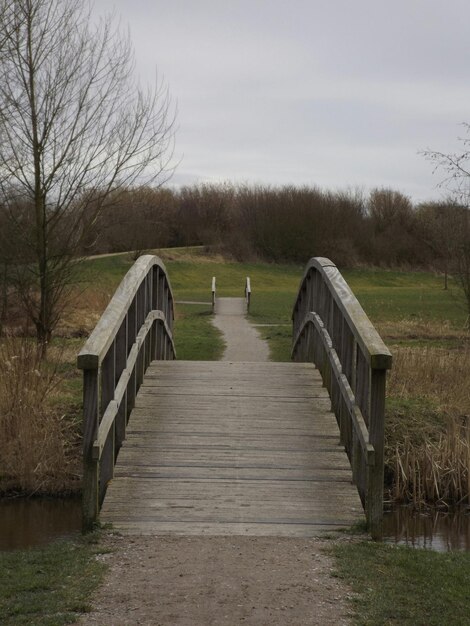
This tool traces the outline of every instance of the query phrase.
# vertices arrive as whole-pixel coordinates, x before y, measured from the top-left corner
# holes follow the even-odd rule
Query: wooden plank
[[[343,528],[348,525],[348,517],[334,521],[319,521],[305,524],[297,523],[286,524],[229,522],[187,522],[175,520],[168,522],[163,522],[144,520],[116,520],[115,525],[123,533],[131,534],[154,535],[195,536],[224,536],[231,535],[292,537],[303,538],[320,535]]]
[[[312,536],[325,530],[348,526],[363,518],[362,507],[351,477],[348,461],[339,441],[339,432],[324,391],[314,379],[312,366],[303,364],[244,364],[174,361],[150,365],[152,376],[145,379],[130,420],[128,434],[119,456],[114,479],[109,487],[101,516],[102,522],[110,522],[121,532],[180,534],[240,534],[292,536]]]

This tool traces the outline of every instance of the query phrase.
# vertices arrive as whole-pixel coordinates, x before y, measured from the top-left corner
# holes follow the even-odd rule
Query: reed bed
[[[442,506],[470,505],[470,350],[466,348],[453,350],[426,347],[422,348],[397,348],[394,352],[395,363],[389,381],[388,392],[390,397],[386,433],[386,459],[387,473],[390,478],[390,496],[393,501],[409,502],[418,507],[430,504]]]
[[[59,493],[69,490],[74,480],[72,465],[74,435],[70,421],[59,410],[56,398],[61,380],[59,374],[59,360],[41,361],[36,345],[33,341],[11,337],[3,339],[0,345],[0,491],[5,492],[16,491],[29,494]]]
[[[452,349],[428,347],[418,348],[401,348],[393,349],[394,363],[388,383],[389,396],[405,398],[418,396],[432,400],[444,411],[466,415],[470,414],[470,351],[468,347],[460,349]]]
[[[449,421],[447,431],[439,436],[437,442],[429,441],[416,448],[407,438],[401,447],[397,447],[395,459],[395,479],[393,487],[393,500],[398,501],[407,501],[418,507],[431,503],[447,507],[457,505],[470,505],[469,495],[470,491],[470,425],[467,420],[461,424],[457,424],[457,420],[453,419]]]

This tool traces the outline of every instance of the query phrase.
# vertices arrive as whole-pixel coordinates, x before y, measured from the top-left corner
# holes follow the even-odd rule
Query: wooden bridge
[[[336,267],[328,259],[314,258],[307,265],[293,310],[293,363],[257,363],[176,361],[172,333],[174,313],[172,292],[165,267],[156,256],[142,256],[128,273],[78,357],[78,367],[84,371],[84,453],[83,518],[85,530],[100,518],[123,532],[158,534],[239,534],[293,536],[312,536],[321,531],[346,527],[365,518],[372,536],[380,538],[383,496],[383,432],[386,370],[391,367],[391,356]],[[244,292],[249,305],[252,286],[247,282]],[[215,304],[215,279],[211,286]]]

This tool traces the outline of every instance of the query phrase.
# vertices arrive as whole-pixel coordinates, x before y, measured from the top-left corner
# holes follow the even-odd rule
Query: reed
[[[386,462],[390,481],[390,496],[392,500],[410,502],[419,507],[430,504],[442,506],[470,505],[470,388],[468,384],[470,369],[470,350],[466,348],[455,350],[427,347],[423,348],[398,348],[394,351],[395,363],[390,377],[388,390],[390,397],[387,430]]]
[[[29,494],[56,493],[70,489],[72,469],[71,452],[74,438],[71,432],[73,426],[58,409],[58,404],[55,400],[61,380],[59,374],[59,359],[42,361],[35,343],[29,340],[9,337],[2,340],[0,347],[0,488],[2,492],[16,491]]]
[[[470,505],[470,424],[467,417],[461,424],[454,418],[450,418],[445,432],[439,435],[438,441],[428,441],[417,447],[412,444],[409,439],[405,439],[404,444],[396,449],[395,462],[395,479],[393,489],[393,500],[411,502],[417,507],[430,504],[434,504],[448,507],[458,505]]]
[[[470,349],[466,347],[461,349],[450,349],[430,347],[413,348],[403,347],[393,349],[394,359],[394,366],[391,372],[388,384],[389,395],[395,397],[421,397],[429,399],[438,404],[442,411],[458,414],[470,415],[470,387],[469,383],[470,371]]]

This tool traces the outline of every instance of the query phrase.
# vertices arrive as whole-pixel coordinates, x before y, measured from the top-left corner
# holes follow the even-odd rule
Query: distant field
[[[379,269],[344,270],[343,275],[374,324],[378,327],[386,342],[399,345],[447,345],[451,348],[460,342],[466,319],[465,309],[457,288],[451,282],[449,291],[444,291],[442,277],[427,272],[402,272]],[[243,296],[246,276],[250,276],[252,289],[251,320],[257,324],[279,324],[260,328],[263,335],[270,342],[273,359],[286,360],[290,355],[291,331],[289,327],[292,308],[303,271],[302,266],[261,263],[236,263],[206,256],[200,248],[159,251],[169,273],[176,300],[210,302],[212,276],[216,276],[217,296]],[[217,358],[221,351],[220,341],[210,322],[209,311],[200,306],[178,305],[177,309],[176,338],[179,358]],[[85,302],[92,292],[91,300],[102,310],[133,261],[128,254],[93,259],[84,264],[80,271],[80,281],[86,287]],[[209,344],[218,342],[214,349]]]

